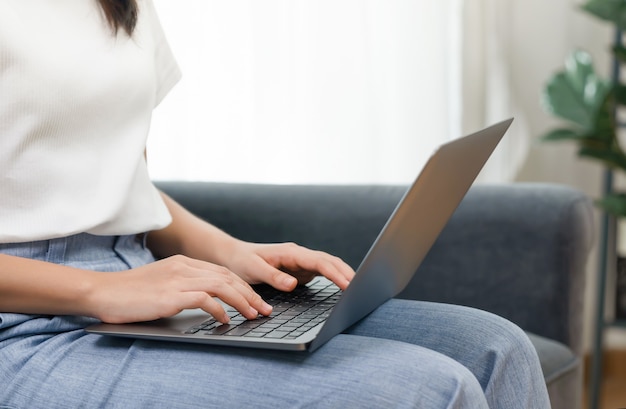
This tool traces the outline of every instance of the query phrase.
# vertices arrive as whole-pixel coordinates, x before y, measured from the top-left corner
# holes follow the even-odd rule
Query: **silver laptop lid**
[[[512,122],[512,118],[477,132],[442,145],[434,152],[413,184],[404,195],[357,270],[356,275],[311,345],[313,351],[333,336],[347,328],[402,291],[408,283],[437,238]]]

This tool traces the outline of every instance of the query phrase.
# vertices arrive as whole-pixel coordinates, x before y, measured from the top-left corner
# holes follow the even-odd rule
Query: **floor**
[[[626,408],[626,378],[609,378],[604,380],[600,400],[600,409],[619,409]],[[583,408],[588,408],[588,399],[585,393]]]
[[[626,351],[618,350],[614,350],[605,352],[605,358],[603,364],[603,378],[599,409],[621,409],[626,408]],[[583,408],[588,409],[588,400],[587,395],[588,387],[586,384]],[[590,361],[586,359],[586,364]]]

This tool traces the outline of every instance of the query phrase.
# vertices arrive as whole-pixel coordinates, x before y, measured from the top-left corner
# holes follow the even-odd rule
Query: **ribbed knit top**
[[[0,243],[21,242],[60,237],[83,232],[99,235],[133,234],[163,227],[170,222],[169,213],[148,175],[144,154],[153,109],[179,79],[180,72],[164,36],[151,0],[140,0],[139,22],[131,39],[122,30],[114,36],[95,0],[1,0],[0,5]]]

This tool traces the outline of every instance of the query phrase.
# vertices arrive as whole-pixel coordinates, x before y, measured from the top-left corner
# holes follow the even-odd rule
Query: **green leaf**
[[[615,95],[617,92],[616,86],[612,85],[609,90],[602,104],[596,114],[595,122],[593,130],[593,139],[606,142],[607,143],[614,143],[616,140],[616,128],[614,110],[614,103],[616,99]]]
[[[568,79],[570,84],[575,92],[582,95],[584,94],[588,83],[595,75],[591,56],[586,52],[580,50],[576,50],[565,60],[565,69],[564,73]]]
[[[582,9],[603,20],[613,22],[618,28],[623,30],[626,29],[626,2],[623,0],[590,0],[582,6]]]
[[[543,102],[545,109],[557,116],[580,126],[584,129],[590,131],[595,125],[598,113],[611,89],[611,82],[600,78],[595,73],[590,55],[583,51],[576,51],[570,55],[566,61],[564,70],[555,74],[548,82],[544,91]]]
[[[626,47],[625,47],[621,45],[614,45],[612,49],[613,53],[617,60],[623,63],[626,63]]]
[[[594,146],[588,145],[584,145],[579,150],[578,154],[582,157],[586,157],[598,160],[605,163],[608,167],[623,169],[621,170],[626,170],[626,157],[621,150],[616,150],[611,146],[606,146],[598,145]]]
[[[601,199],[597,200],[596,204],[607,212],[616,216],[621,217],[626,216],[626,194],[622,193],[613,193],[615,194],[610,194]]]
[[[544,141],[551,141],[572,140],[578,140],[582,139],[586,137],[586,135],[578,130],[565,128],[558,128],[560,129],[555,129],[551,131],[544,135],[541,139]]]
[[[616,102],[620,104],[621,105],[626,105],[626,86],[622,84],[616,84],[614,89]]]

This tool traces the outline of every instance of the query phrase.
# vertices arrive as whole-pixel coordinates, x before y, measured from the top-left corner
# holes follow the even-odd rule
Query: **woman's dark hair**
[[[114,33],[116,34],[121,27],[130,36],[131,36],[136,25],[138,13],[138,8],[136,0],[98,0],[106,18]]]

